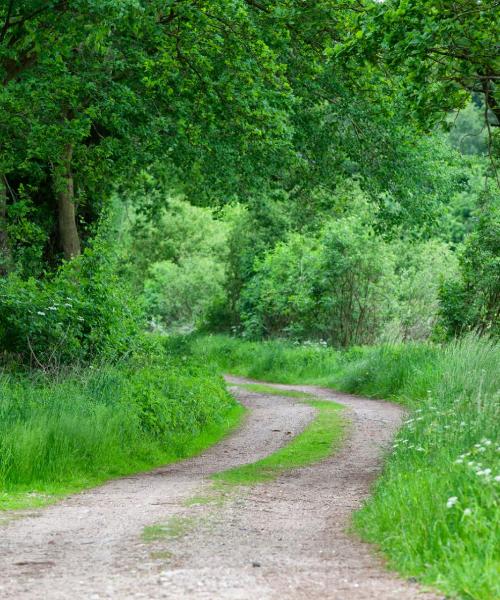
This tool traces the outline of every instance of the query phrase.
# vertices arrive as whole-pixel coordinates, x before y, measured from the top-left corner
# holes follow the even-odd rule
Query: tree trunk
[[[0,275],[6,275],[10,269],[11,265],[11,256],[8,237],[7,226],[7,187],[5,177],[0,174]]]
[[[58,210],[59,230],[61,245],[66,259],[71,259],[81,254],[81,245],[76,223],[76,211],[74,199],[74,183],[71,168],[73,149],[72,145],[68,144],[65,148],[63,160],[56,181],[56,190],[58,202]]]

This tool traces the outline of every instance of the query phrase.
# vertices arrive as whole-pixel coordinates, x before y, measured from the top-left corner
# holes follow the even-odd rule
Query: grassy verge
[[[19,373],[0,376],[0,510],[34,507],[52,502],[63,495],[96,485],[108,479],[148,469],[196,454],[217,441],[240,421],[244,411],[226,391],[223,379],[212,370],[192,361],[177,361],[165,355],[135,357],[124,364],[69,373],[55,377]]]
[[[283,396],[295,398],[307,398],[314,399],[314,395],[310,393],[303,392],[291,390],[281,389],[276,388],[268,385],[255,383],[248,384],[238,384],[238,387],[255,393],[259,393],[269,395]]]
[[[282,390],[276,390],[265,385],[243,385],[247,389],[260,393],[285,395],[307,398],[306,403],[317,409],[317,415],[301,434],[297,436],[288,444],[274,453],[257,462],[230,469],[213,475],[213,479],[220,482],[242,485],[249,485],[274,479],[280,475],[284,470],[306,466],[327,457],[339,446],[342,439],[345,426],[345,421],[341,414],[342,406],[332,402],[309,399],[310,395],[302,394],[297,396],[297,392]]]
[[[317,383],[357,394],[395,400],[409,407],[412,413],[398,435],[382,476],[375,486],[373,496],[355,518],[355,526],[365,539],[377,543],[389,559],[390,565],[406,575],[414,576],[452,595],[479,600],[492,600],[500,597],[500,436],[499,345],[484,339],[471,337],[443,346],[427,344],[406,344],[367,348],[356,348],[344,353],[317,346],[298,347],[282,342],[250,343],[226,338],[211,337],[194,340],[193,353],[231,373],[287,383]]]

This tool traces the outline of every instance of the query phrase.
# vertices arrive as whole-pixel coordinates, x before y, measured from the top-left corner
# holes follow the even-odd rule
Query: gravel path
[[[0,598],[11,600],[147,599],[192,600],[363,600],[367,599],[434,600],[439,597],[386,571],[372,549],[346,533],[352,512],[360,505],[380,467],[381,455],[401,420],[402,409],[390,403],[368,400],[307,386],[275,386],[311,392],[324,399],[332,399],[345,405],[353,428],[341,452],[317,464],[285,473],[276,481],[226,493],[216,490],[207,475],[234,466],[253,462],[275,451],[303,429],[314,416],[314,409],[294,399],[253,393],[234,387],[232,392],[251,410],[242,427],[203,455],[145,474],[124,478],[73,496],[53,506],[18,516],[0,527]],[[160,523],[169,523],[174,535],[148,543],[142,539],[143,528]],[[247,380],[228,377],[231,384]]]

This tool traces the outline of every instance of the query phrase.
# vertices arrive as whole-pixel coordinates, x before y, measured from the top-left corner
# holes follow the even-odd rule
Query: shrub
[[[449,336],[456,336],[471,330],[476,330],[496,337],[500,337],[500,200],[489,197],[485,202],[480,212],[475,230],[468,237],[460,257],[460,277],[445,283],[441,289],[441,325]]]
[[[224,278],[224,268],[222,264],[210,257],[192,256],[181,261],[177,264],[171,261],[164,261],[153,263],[149,269],[147,278],[144,284],[144,299],[147,312],[154,325],[163,327],[168,330],[192,330],[203,318],[216,299],[222,295],[222,289]]]
[[[446,243],[435,240],[410,242],[405,239],[392,244],[396,259],[395,268],[395,285],[393,289],[394,295],[390,320],[384,329],[382,338],[389,341],[425,340],[432,336],[438,323],[440,306],[439,298],[441,285],[454,280],[458,273],[458,263],[455,255]]]
[[[115,274],[116,259],[105,241],[98,238],[82,255],[63,265],[56,274],[41,280],[22,279],[14,273],[0,280],[0,350],[6,358],[15,354],[22,363],[36,367],[49,368],[89,361],[96,357],[107,358],[117,357],[128,351],[140,328],[140,310]]]
[[[256,337],[282,335],[298,339],[323,339],[336,346],[346,347],[353,344],[368,343],[376,339],[391,309],[389,300],[393,286],[393,256],[390,246],[375,233],[373,209],[359,191],[354,195],[348,211],[342,217],[328,220],[319,235],[314,237],[303,234],[295,234],[269,252],[257,265],[255,276],[245,288],[241,298],[242,317],[246,333]]]

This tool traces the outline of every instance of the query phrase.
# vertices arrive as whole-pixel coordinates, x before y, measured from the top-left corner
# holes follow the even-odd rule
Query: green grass
[[[254,342],[244,341],[226,336],[213,335],[189,338],[189,343],[184,346],[183,351],[193,353],[205,363],[213,362],[220,370],[236,375],[285,384],[304,383],[321,383],[329,378],[331,374],[338,371],[341,355],[336,351],[317,344],[298,345],[283,341]]]
[[[306,403],[317,409],[317,415],[301,434],[297,436],[288,444],[276,452],[257,462],[230,469],[213,475],[214,481],[242,485],[249,485],[274,479],[286,470],[306,466],[327,457],[340,445],[345,427],[345,420],[340,413],[342,406],[333,402],[309,400]]]
[[[146,543],[150,543],[168,538],[176,538],[181,537],[194,527],[195,520],[190,517],[185,517],[173,516],[165,524],[157,524],[145,527],[142,533],[142,538]]]
[[[355,517],[355,527],[364,539],[378,544],[393,567],[408,576],[413,576],[453,596],[477,600],[495,600],[500,597],[500,480],[500,347],[497,343],[472,336],[442,346],[428,343],[400,344],[366,348],[354,348],[346,352],[315,346],[298,347],[284,342],[256,343],[214,336],[195,340],[192,346],[193,352],[207,363],[211,360],[226,372],[286,383],[315,383],[361,395],[394,400],[408,407],[412,413],[398,434],[392,454],[388,458],[383,475],[376,483],[373,495]]]
[[[257,384],[235,384],[239,387],[255,393],[270,395],[282,396],[296,398],[314,398],[314,394],[292,390],[278,389],[267,385],[255,383]]]
[[[226,391],[222,377],[192,361],[186,364],[156,362],[151,360],[140,364],[129,364],[70,373],[58,378],[26,374],[0,375],[0,510],[37,507],[53,502],[63,496],[101,483],[109,479],[145,470],[197,454],[218,440],[241,421],[244,411]]]

